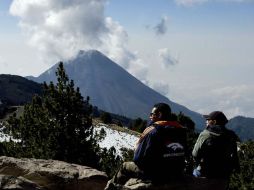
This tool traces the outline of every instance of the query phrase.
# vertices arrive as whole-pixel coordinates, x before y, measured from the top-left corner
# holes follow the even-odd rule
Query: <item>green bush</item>
[[[254,189],[254,141],[246,141],[248,142],[241,143],[239,146],[239,152],[240,168],[240,172],[236,173],[234,173],[231,177],[229,187],[230,190],[247,190]]]

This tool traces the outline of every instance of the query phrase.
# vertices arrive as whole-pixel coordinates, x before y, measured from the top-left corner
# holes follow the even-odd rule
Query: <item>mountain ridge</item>
[[[254,138],[254,118],[247,117],[241,116],[237,116],[231,119],[230,119],[226,126],[230,129],[234,131],[239,137],[242,141],[253,140]]]
[[[39,94],[39,96],[42,92],[42,85],[37,83],[33,81],[17,75],[4,74],[0,74],[0,98],[1,102],[10,106],[11,105],[19,105],[27,103],[27,102],[31,101],[34,94]]]
[[[173,112],[177,113],[182,112],[186,115],[192,118],[198,127],[199,128],[204,125],[205,122],[202,116],[198,113],[194,112],[183,106],[169,100],[169,99],[147,86],[130,74],[116,63],[100,52],[96,50],[83,51],[81,50],[75,57],[64,62],[64,67],[69,77],[70,78],[75,81],[75,85],[80,88],[80,91],[83,96],[89,96],[92,104],[107,112],[114,113],[132,118],[142,117],[143,118],[148,118],[148,115],[152,107],[155,103],[162,102],[168,103],[171,107]],[[51,81],[56,82],[55,72],[58,64],[56,64],[37,77],[27,77],[30,79],[40,83],[45,81],[47,82]]]
[[[26,89],[32,89],[30,85],[31,84],[35,84],[36,87],[41,89],[38,91],[42,92],[42,85],[29,80],[23,77],[14,75],[0,75],[0,101],[4,103],[2,105],[0,102],[0,116],[1,114],[1,108],[5,109],[4,108],[5,106],[9,106],[13,105],[18,106],[18,105],[31,102],[33,94],[37,94],[41,94],[37,92],[28,93]],[[239,136],[242,141],[250,140],[254,140],[254,118],[252,118],[241,116],[237,116],[231,119],[230,119],[226,127],[234,131]],[[8,85],[3,85],[3,81],[13,81],[10,83],[5,83]],[[21,93],[17,93],[17,83],[19,84],[18,91]],[[14,100],[18,102],[16,102],[10,101],[13,103],[9,104],[10,100]],[[200,131],[201,129],[199,128],[195,128]],[[23,94],[24,98],[19,94]],[[6,100],[8,100],[7,105],[4,104],[6,104]],[[26,81],[21,83],[19,81]],[[16,96],[13,96],[13,92],[15,92],[14,95]],[[3,96],[4,91],[5,95]],[[201,127],[204,128],[204,126]]]
[[[77,55],[71,59],[64,62],[64,67],[70,79],[74,80],[76,86],[80,88],[80,91],[83,96],[89,96],[92,104],[107,112],[114,113],[132,118],[136,118],[139,117],[147,119],[150,111],[152,107],[155,103],[162,102],[168,103],[171,107],[173,112],[177,113],[182,112],[186,115],[192,118],[198,128],[204,125],[205,121],[201,114],[192,111],[181,105],[171,101],[167,98],[144,84],[106,56],[97,50],[93,50],[85,51],[81,50]],[[56,64],[37,77],[27,77],[30,79],[40,83],[45,81],[47,82],[51,81],[56,82],[55,72],[58,64]]]

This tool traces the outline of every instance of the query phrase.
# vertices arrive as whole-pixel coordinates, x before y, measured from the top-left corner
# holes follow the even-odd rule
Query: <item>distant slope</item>
[[[228,124],[227,125],[228,128],[236,132],[236,133],[240,138],[243,141],[250,140],[254,140],[254,118],[249,118],[241,116],[237,116],[229,120]]]
[[[21,105],[31,101],[34,94],[42,94],[42,85],[32,81],[26,79],[26,78],[14,75],[5,75],[1,74],[0,77],[0,100],[6,104],[11,105]],[[249,118],[241,116],[237,116],[229,120],[229,122],[227,125],[228,128],[234,130],[243,142],[250,139],[254,141],[254,118]],[[171,101],[164,97],[156,101],[164,101],[169,103],[175,112],[177,109],[182,110],[185,114],[191,117],[193,113],[189,110],[183,106],[177,104]],[[144,112],[144,119],[146,116],[149,112],[152,104],[151,101],[147,107],[148,112]],[[124,101],[122,104],[126,106],[126,109],[132,110],[132,105],[126,105]],[[85,89],[81,91],[85,96],[88,95],[88,90]],[[138,104],[134,106],[133,110],[137,110],[142,105]],[[124,94],[119,94],[119,98],[117,99],[116,103],[120,100],[125,101],[120,98],[125,95]],[[203,125],[202,122],[200,126],[199,124],[196,129],[203,129]],[[200,115],[194,112],[194,116],[200,117]],[[55,81],[55,76],[52,76],[51,80]],[[79,81],[79,84],[82,84],[82,81]],[[76,76],[75,83],[78,78]],[[133,80],[138,80],[133,77]],[[58,66],[56,65],[53,67],[55,68]],[[128,115],[123,113],[121,115]],[[193,117],[191,118],[196,121]],[[157,94],[158,97],[161,96]],[[91,96],[91,97],[93,101],[93,97]],[[153,90],[147,87],[148,89]],[[94,88],[96,89],[96,85]],[[53,71],[48,70],[51,72]],[[128,113],[128,111],[125,112]],[[134,97],[129,97],[132,98]],[[108,100],[103,100],[106,101]]]
[[[20,76],[12,75],[1,74],[0,77],[0,100],[6,104],[9,105],[21,105],[31,101],[34,94],[41,94],[42,92],[42,85],[30,80]]]
[[[201,115],[188,109],[185,107],[171,101],[154,90],[145,85],[114,62],[101,53],[95,50],[88,51],[80,51],[76,57],[64,63],[65,68],[69,78],[74,80],[75,85],[79,87],[83,97],[90,96],[92,104],[98,106],[99,109],[109,112],[133,118],[141,117],[146,119],[153,105],[159,102],[165,102],[171,105],[173,111],[179,113],[180,111],[189,116],[195,121],[197,128],[201,128],[205,122]],[[58,63],[36,78],[31,76],[28,78],[37,82],[52,81],[56,82],[55,72],[58,65]]]

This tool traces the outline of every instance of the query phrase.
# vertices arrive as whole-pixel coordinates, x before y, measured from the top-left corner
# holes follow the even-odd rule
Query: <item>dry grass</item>
[[[0,121],[6,121],[9,117],[15,113],[17,117],[19,117],[23,114],[24,110],[24,106],[11,106],[9,109],[8,113],[5,113],[7,114],[3,117],[5,118],[0,119]]]
[[[119,126],[115,124],[104,124],[101,120],[97,118],[93,118],[93,125],[96,126],[99,124],[103,124],[112,129],[115,130],[122,132],[128,133],[129,134],[134,135],[138,137],[140,136],[140,133],[137,132],[124,127]]]

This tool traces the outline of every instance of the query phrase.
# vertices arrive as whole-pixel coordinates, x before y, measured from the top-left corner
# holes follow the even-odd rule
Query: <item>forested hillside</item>
[[[26,103],[31,101],[34,94],[41,94],[42,92],[42,85],[30,80],[20,76],[12,75],[1,74],[0,77],[0,99],[2,103],[9,105],[22,105]]]
[[[236,133],[242,141],[253,140],[254,140],[254,118],[250,118],[241,116],[237,116],[229,120],[227,127],[231,129],[236,132]]]

